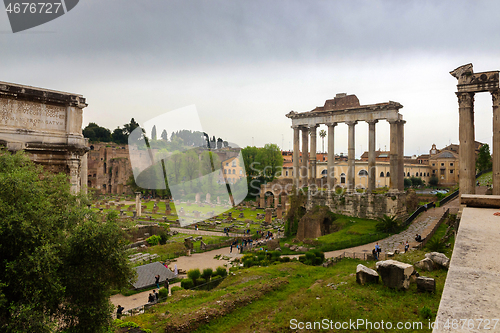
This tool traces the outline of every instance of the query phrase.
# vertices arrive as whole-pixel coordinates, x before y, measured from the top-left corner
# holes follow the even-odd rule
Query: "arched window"
[[[422,172],[420,172],[420,177],[422,177]]]
[[[321,171],[321,175],[324,177],[326,177],[328,172],[327,169],[325,169]]]
[[[236,160],[233,160],[232,163],[232,167],[236,167]]]
[[[368,176],[368,172],[364,169],[363,169],[358,172],[358,176],[363,177],[364,177]]]
[[[234,168],[232,173],[235,174],[236,172],[236,170]]]
[[[380,175],[380,177],[384,177],[384,172],[381,172]]]
[[[345,173],[341,173],[340,178],[340,182],[343,184],[347,183],[346,182],[346,177]]]
[[[224,170],[224,174],[227,174],[227,170],[225,168]]]
[[[407,177],[410,177],[410,172],[408,172],[407,175]]]
[[[386,175],[386,177],[390,177],[390,172],[387,172]]]

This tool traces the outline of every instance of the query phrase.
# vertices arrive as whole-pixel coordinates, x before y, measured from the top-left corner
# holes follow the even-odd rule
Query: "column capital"
[[[499,106],[500,104],[500,89],[495,90],[491,91],[493,106]]]
[[[357,124],[359,122],[355,121],[346,121],[345,123],[349,126],[353,126]]]
[[[292,125],[291,128],[294,129],[300,129],[301,126],[299,125]]]
[[[374,124],[378,123],[378,120],[376,119],[374,120],[367,120],[366,123],[370,124]]]
[[[311,133],[315,133],[317,128],[320,126],[316,124],[316,125],[309,126],[309,130]]]
[[[387,119],[387,123],[388,122],[391,124],[405,124],[406,122],[405,120],[401,119]]]
[[[471,107],[474,102],[474,98],[475,94],[474,92],[456,92],[457,98],[458,98],[459,108],[464,107]]]
[[[334,127],[338,125],[338,123],[336,122],[332,122],[334,123],[327,123],[325,124],[329,127]]]

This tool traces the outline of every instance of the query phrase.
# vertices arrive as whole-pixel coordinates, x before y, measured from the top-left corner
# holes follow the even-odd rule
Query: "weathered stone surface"
[[[300,252],[307,252],[309,249],[307,247],[301,246],[296,249],[296,250]]]
[[[435,269],[434,264],[432,260],[428,258],[425,258],[415,263],[414,266],[420,269],[427,271],[432,271]]]
[[[311,210],[306,213],[301,219],[298,224],[297,239],[301,240],[301,241],[307,238],[316,238],[338,230],[334,228],[338,225],[332,224],[333,218],[329,208],[325,206],[319,206]]]
[[[279,240],[277,239],[273,239],[267,242],[267,246],[268,250],[274,251],[275,250],[279,247]]]
[[[425,257],[433,261],[434,263],[435,264],[442,267],[447,268],[449,267],[449,263],[450,261],[448,257],[442,253],[436,252],[430,252],[432,253],[427,253],[426,252]]]
[[[432,278],[420,276],[416,278],[417,288],[417,289],[421,291],[434,292],[435,292],[436,288],[436,284],[434,279]]]
[[[412,265],[393,260],[386,260],[384,261],[380,261],[376,263],[377,270],[384,284],[385,285],[390,288],[403,289],[408,289],[410,284],[410,277],[414,271],[414,267]]]
[[[357,283],[364,285],[364,284],[369,283],[378,283],[379,277],[378,273],[374,270],[367,267],[361,264],[360,263],[357,267],[356,272],[356,279]]]

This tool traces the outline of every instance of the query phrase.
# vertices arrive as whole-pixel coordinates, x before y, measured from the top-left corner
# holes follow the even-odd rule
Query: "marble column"
[[[293,153],[293,183],[296,188],[299,188],[300,184],[300,175],[299,171],[300,167],[300,148],[299,144],[300,142],[300,138],[299,134],[300,130],[299,126],[292,126],[294,132]]]
[[[398,121],[398,154],[397,173],[398,191],[403,192],[404,190],[404,124],[407,122],[403,120],[399,120],[401,121]]]
[[[136,216],[139,217],[142,215],[141,198],[141,192],[135,192],[136,196]]]
[[[330,123],[332,124],[327,124],[328,128],[328,143],[327,166],[327,179],[328,189],[330,190],[334,190],[334,164],[335,160],[334,147],[334,130],[337,123]]]
[[[390,155],[389,153],[390,159],[390,191],[398,191],[399,186],[398,185],[398,151],[399,153],[398,144],[399,143],[398,136],[398,120],[390,120]]]
[[[316,182],[316,161],[317,155],[316,157],[317,145],[317,129],[318,125],[314,125],[309,128],[310,132],[311,141],[309,158],[310,160],[309,169],[309,186],[315,186]]]
[[[457,93],[459,108],[459,160],[460,168],[459,179],[460,195],[465,194],[475,194],[475,151],[474,118],[474,109],[473,105],[474,101],[474,93]]]
[[[375,180],[376,182],[376,175],[375,156],[376,138],[375,127],[378,120],[367,121],[369,128],[368,147],[369,145],[368,156],[368,192],[371,193],[375,189],[376,185]]]
[[[493,134],[492,161],[493,195],[500,195],[500,90],[496,90],[491,92],[492,96],[493,106]]]
[[[72,156],[67,162],[69,169],[70,190],[72,194],[77,195],[80,190],[80,161],[78,157],[79,156]]]
[[[307,186],[308,172],[308,156],[309,158],[308,149],[308,136],[309,130],[306,126],[301,128],[302,132],[302,163],[300,173],[301,180],[301,184],[302,188]]]
[[[355,186],[355,126],[357,123],[357,121],[349,121],[345,123],[348,125],[348,160],[347,187],[347,191],[351,193],[354,192]]]

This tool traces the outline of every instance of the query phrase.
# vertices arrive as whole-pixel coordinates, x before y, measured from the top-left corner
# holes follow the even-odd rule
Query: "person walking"
[[[124,307],[123,307],[120,305],[118,305],[117,312],[117,319],[121,319],[123,313]]]
[[[409,244],[408,241],[406,241],[405,246],[405,254],[407,252],[409,248]]]
[[[159,284],[160,280],[160,275],[156,275],[155,278],[155,283],[158,289],[160,288]]]

